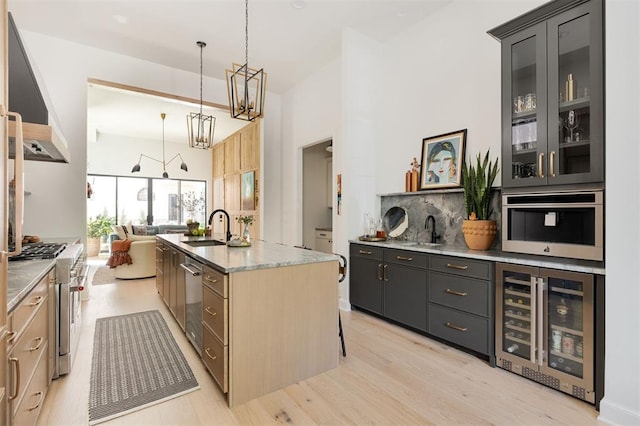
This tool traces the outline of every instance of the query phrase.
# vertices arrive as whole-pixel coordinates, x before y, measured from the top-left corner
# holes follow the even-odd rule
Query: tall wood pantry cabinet
[[[502,183],[504,188],[510,188],[604,182],[604,154],[603,11],[603,0],[558,0],[543,5],[488,32],[501,42],[502,72]]]
[[[6,388],[7,380],[6,372],[7,366],[7,325],[6,316],[7,298],[7,258],[0,254],[0,424],[5,424],[7,420],[7,392]],[[8,103],[7,83],[8,53],[8,9],[6,0],[0,0],[0,100],[0,104],[7,109]],[[8,152],[8,126],[6,117],[0,117],[0,158],[5,158]],[[7,214],[7,199],[5,194],[2,198],[0,210],[0,223],[6,224],[8,219]],[[3,161],[0,167],[0,184],[5,192],[8,185],[7,173]],[[3,231],[0,235],[0,250],[4,250],[8,242],[8,235]]]

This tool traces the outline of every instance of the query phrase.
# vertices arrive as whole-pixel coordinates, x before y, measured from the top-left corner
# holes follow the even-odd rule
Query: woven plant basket
[[[495,220],[464,220],[462,226],[463,236],[468,247],[473,250],[488,250],[493,244],[497,231],[497,224]]]

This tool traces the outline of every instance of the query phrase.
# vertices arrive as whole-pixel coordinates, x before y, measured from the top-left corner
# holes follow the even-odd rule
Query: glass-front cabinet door
[[[503,46],[503,53],[506,59],[503,63],[503,74],[505,78],[503,96],[503,122],[510,125],[503,128],[503,140],[510,142],[503,144],[503,157],[511,166],[510,170],[505,167],[503,171],[503,184],[510,182],[508,186],[539,185],[540,177],[543,173],[538,166],[539,153],[545,153],[547,149],[546,127],[546,95],[546,25],[539,24],[512,37]]]
[[[590,2],[550,19],[547,24],[548,34],[549,71],[548,76],[548,97],[554,101],[549,103],[549,130],[548,177],[549,183],[558,184],[603,181],[603,107],[602,84],[603,69],[601,15],[593,13],[594,2]]]
[[[594,182],[604,182],[603,99],[602,4],[600,0],[592,0],[518,31],[502,28],[491,33],[502,40],[502,151],[503,157],[502,170],[503,186],[508,188]]]

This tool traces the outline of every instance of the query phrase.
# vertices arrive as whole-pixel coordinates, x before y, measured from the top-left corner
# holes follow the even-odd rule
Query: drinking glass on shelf
[[[578,120],[574,110],[570,110],[567,115],[567,116],[564,120],[564,127],[569,131],[569,135],[568,140],[570,141],[574,141],[574,131],[578,128],[579,120]]]

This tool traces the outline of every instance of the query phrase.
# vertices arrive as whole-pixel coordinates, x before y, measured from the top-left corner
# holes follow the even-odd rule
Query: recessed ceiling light
[[[117,15],[117,14],[112,16],[115,21],[120,24],[124,24],[128,23],[128,18],[122,15]]]
[[[291,3],[290,2],[292,8],[297,9],[304,9],[306,6],[306,4],[304,0],[292,0]]]

